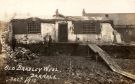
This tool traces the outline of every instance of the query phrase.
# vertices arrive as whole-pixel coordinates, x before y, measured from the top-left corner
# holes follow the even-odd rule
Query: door
[[[58,41],[61,42],[67,42],[68,40],[68,27],[67,23],[60,23],[58,27]]]

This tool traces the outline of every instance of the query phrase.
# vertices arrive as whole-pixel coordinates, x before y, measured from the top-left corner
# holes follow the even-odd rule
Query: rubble
[[[33,53],[29,50],[21,47],[17,47],[16,46],[15,51],[13,51],[10,45],[11,45],[11,44],[8,39],[9,35],[7,34],[9,34],[8,29],[6,29],[2,32],[1,36],[2,50],[5,54],[6,52],[6,57],[8,60],[8,61],[12,59],[14,61],[22,60],[20,61],[22,61],[34,59],[38,57],[38,55],[34,53]]]
[[[23,61],[30,60],[38,58],[38,55],[34,53],[33,54],[30,50],[20,47],[16,47],[15,51],[14,52],[11,48],[7,48],[7,56],[11,58],[12,59],[14,59],[14,61],[20,60]]]

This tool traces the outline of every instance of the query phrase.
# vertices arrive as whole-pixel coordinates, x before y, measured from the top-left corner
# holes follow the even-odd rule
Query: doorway
[[[58,30],[58,41],[61,42],[67,42],[68,40],[68,27],[67,23],[59,23]]]

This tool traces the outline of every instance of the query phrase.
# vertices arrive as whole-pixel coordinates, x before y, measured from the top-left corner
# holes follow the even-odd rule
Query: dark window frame
[[[101,30],[100,27],[99,22],[97,21],[79,21],[77,22],[73,22],[74,26],[74,34],[99,34]],[[78,25],[79,25],[79,26],[78,27]]]
[[[96,31],[96,27],[97,27],[95,22],[83,22],[83,34],[94,34],[98,31]]]
[[[31,21],[33,22],[28,22],[27,33],[30,34],[41,33],[41,24],[38,22],[37,22]]]

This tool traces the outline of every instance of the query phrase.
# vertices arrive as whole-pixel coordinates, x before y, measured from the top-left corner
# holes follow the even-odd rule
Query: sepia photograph
[[[135,0],[0,0],[0,84],[135,84]]]

